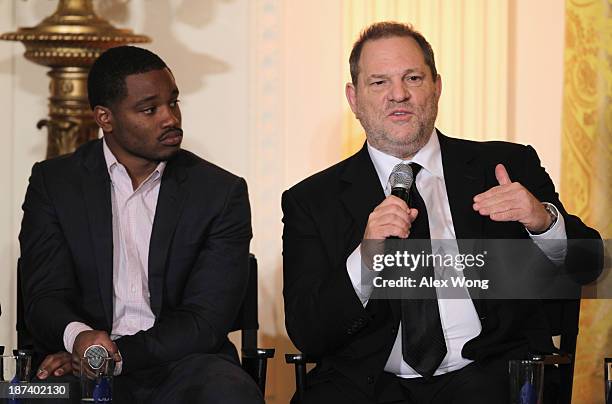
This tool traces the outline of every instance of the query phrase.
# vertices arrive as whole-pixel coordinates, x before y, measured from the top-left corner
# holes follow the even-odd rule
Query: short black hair
[[[90,106],[92,110],[97,106],[103,106],[108,107],[127,96],[127,90],[125,82],[125,78],[130,75],[144,73],[155,70],[159,70],[167,67],[164,61],[158,56],[152,52],[142,48],[131,46],[121,46],[107,49],[93,64],[89,72],[87,85],[89,101]]]
[[[353,46],[349,59],[351,79],[353,84],[357,85],[359,70],[359,63],[360,57],[364,44],[368,41],[379,39],[394,37],[406,37],[413,38],[417,43],[423,53],[425,63],[430,68],[433,81],[437,81],[437,70],[435,64],[434,53],[431,46],[422,34],[415,30],[411,25],[392,21],[373,23],[363,31],[361,33],[358,39]]]

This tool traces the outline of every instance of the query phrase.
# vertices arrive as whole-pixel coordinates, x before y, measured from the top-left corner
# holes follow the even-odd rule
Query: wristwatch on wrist
[[[558,219],[558,213],[556,207],[550,203],[546,202],[541,203],[544,207],[544,208],[550,217],[551,218],[551,222],[549,226],[544,230],[539,232],[531,232],[532,234],[537,235],[542,234],[550,230],[556,223]]]

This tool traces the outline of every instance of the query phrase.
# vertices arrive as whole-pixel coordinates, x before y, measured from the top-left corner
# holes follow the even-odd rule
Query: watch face
[[[108,352],[103,346],[99,345],[92,345],[85,350],[84,356],[87,360],[89,365],[92,369],[97,370],[101,368],[103,364],[105,359],[109,358]]]

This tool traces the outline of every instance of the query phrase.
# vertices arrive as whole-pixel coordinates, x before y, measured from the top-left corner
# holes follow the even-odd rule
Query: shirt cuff
[[[67,352],[72,353],[74,343],[76,338],[80,332],[94,330],[86,324],[79,322],[71,322],[65,328],[63,336],[63,340],[64,346]]]
[[[557,219],[553,226],[545,232],[540,234],[533,234],[527,230],[528,234],[534,242],[551,261],[558,266],[562,265],[565,260],[567,252],[567,237],[564,219],[555,205],[547,202],[542,202],[557,213]]]
[[[115,362],[115,366],[114,370],[113,375],[116,376],[120,375],[122,372],[123,357],[122,356],[119,350],[118,352],[122,360],[118,362]],[[110,339],[114,342],[121,337],[119,336],[115,336],[111,335]]]
[[[346,263],[347,271],[354,289],[364,308],[367,304],[373,288],[372,283],[373,279],[377,276],[377,272],[368,270],[362,263],[360,250],[361,244],[348,256]]]
[[[113,375],[116,376],[120,375],[122,372],[122,366],[123,360],[122,360],[118,362],[115,362],[115,366],[114,370]],[[119,354],[121,357],[120,351]],[[123,359],[122,356],[121,358]]]

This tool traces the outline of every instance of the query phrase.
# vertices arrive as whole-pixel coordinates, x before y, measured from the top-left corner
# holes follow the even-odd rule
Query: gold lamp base
[[[50,79],[49,118],[40,120],[37,125],[38,128],[47,127],[48,136],[47,151],[47,158],[71,152],[77,147],[87,141],[98,137],[98,127],[93,119],[87,96],[87,77],[90,67],[100,54],[109,48],[130,43],[143,43],[150,42],[150,37],[134,34],[129,29],[118,29],[96,15],[93,9],[92,0],[60,0],[56,11],[33,28],[21,28],[14,32],[0,35],[0,39],[23,42],[26,49],[24,56],[30,61],[52,68],[48,73]]]

